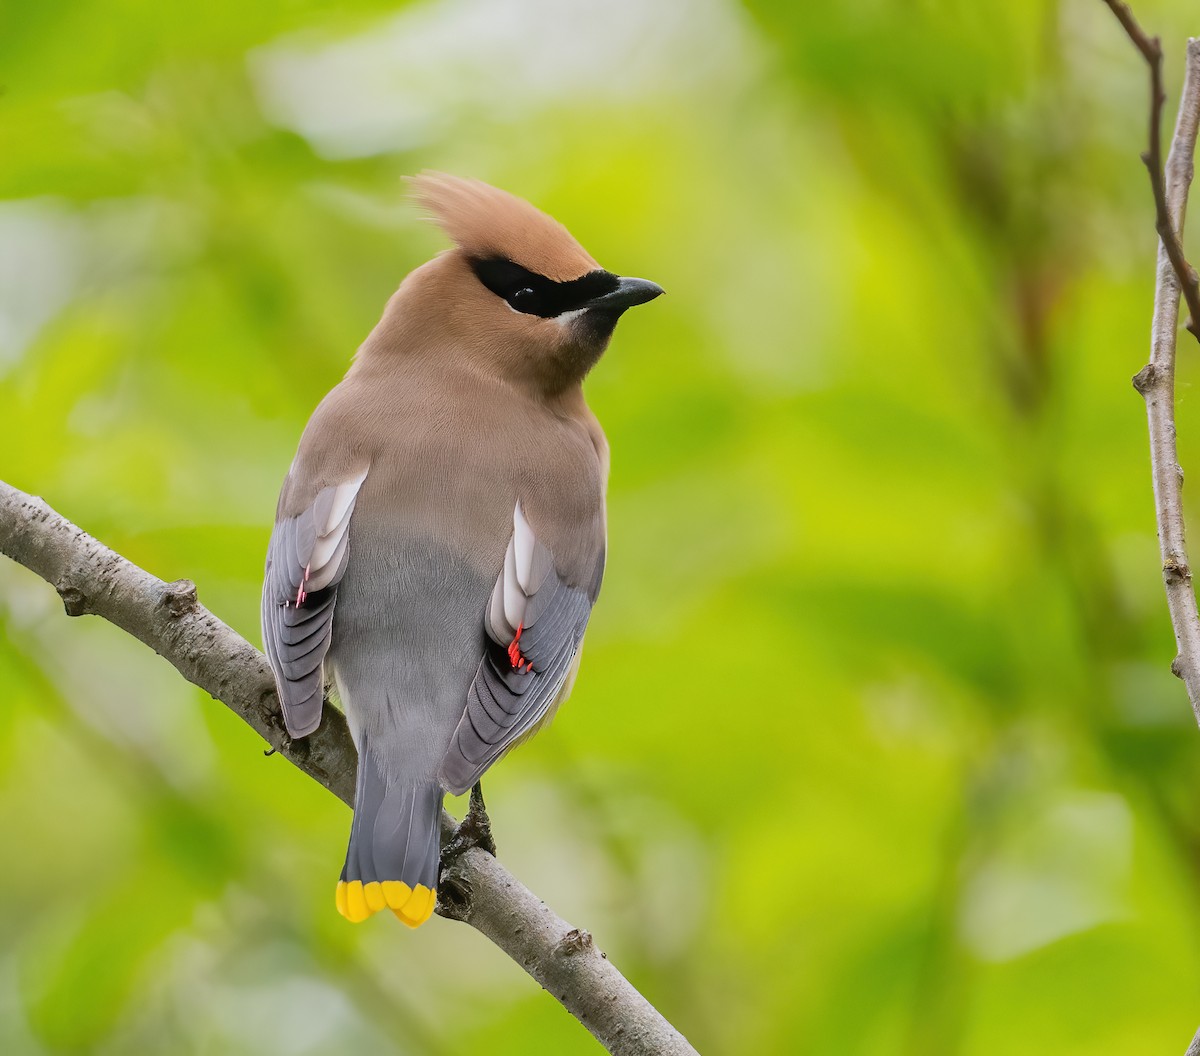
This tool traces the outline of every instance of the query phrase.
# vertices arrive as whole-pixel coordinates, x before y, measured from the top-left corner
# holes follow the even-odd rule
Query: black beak
[[[643,279],[622,277],[617,280],[617,288],[587,302],[586,308],[622,312],[628,308],[646,303],[666,292],[656,283]]]

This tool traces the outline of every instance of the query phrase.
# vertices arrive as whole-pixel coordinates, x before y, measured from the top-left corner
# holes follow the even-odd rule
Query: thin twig
[[[165,583],[110,550],[53,511],[47,504],[0,481],[0,551],[31,570],[56,588],[69,615],[96,614],[128,632],[168,660],[187,679],[227,705],[257,731],[279,753],[348,804],[353,802],[357,756],[343,715],[330,707],[315,735],[292,742],[284,731],[270,668],[262,654],[198,603],[194,584],[184,580]],[[697,1056],[691,1045],[620,973],[594,943],[590,935],[562,920],[490,855],[475,847],[459,854],[444,871],[440,882],[438,913],[466,922],[490,939],[547,990],[612,1053],[622,1056]],[[443,811],[443,840],[454,828],[454,821]]]
[[[1148,171],[1156,208],[1156,229],[1174,271],[1178,277],[1189,312],[1186,327],[1200,343],[1200,278],[1187,260],[1182,246],[1183,210],[1186,204],[1186,187],[1178,218],[1171,216],[1177,210],[1168,201],[1161,155],[1161,117],[1166,98],[1162,78],[1163,57],[1160,38],[1147,36],[1135,19],[1129,6],[1119,0],[1104,0],[1146,61],[1150,74],[1149,147],[1140,156]],[[1185,106],[1181,102],[1181,120]],[[1193,154],[1189,151],[1189,162]]]
[[[1200,723],[1200,619],[1187,552],[1182,494],[1183,473],[1178,460],[1175,417],[1175,375],[1180,289],[1195,291],[1195,272],[1188,266],[1180,248],[1200,120],[1200,39],[1188,41],[1185,79],[1174,135],[1165,171],[1159,163],[1159,126],[1163,101],[1161,82],[1162,53],[1158,40],[1146,38],[1124,2],[1105,0],[1152,68],[1150,151],[1144,156],[1155,192],[1157,225],[1160,235],[1149,363],[1132,379],[1135,387],[1144,398],[1147,411],[1156,517],[1165,589],[1178,650],[1171,670],[1184,681],[1196,719]],[[1188,326],[1194,334],[1200,311],[1191,307],[1193,318]]]

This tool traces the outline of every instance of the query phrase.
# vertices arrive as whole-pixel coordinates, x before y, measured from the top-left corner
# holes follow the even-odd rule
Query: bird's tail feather
[[[353,822],[345,864],[336,891],[337,910],[350,921],[360,922],[378,911],[389,907],[402,922],[416,928],[431,916],[436,902],[436,887],[440,849],[438,821],[444,792],[436,782],[385,782],[364,742],[360,753]]]

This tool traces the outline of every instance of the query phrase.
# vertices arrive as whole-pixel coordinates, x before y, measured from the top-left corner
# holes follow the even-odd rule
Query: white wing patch
[[[349,525],[359,490],[368,475],[365,470],[361,475],[349,481],[322,489],[310,510],[298,518],[296,542],[298,564],[301,570],[300,580],[295,598],[285,603],[301,606],[307,595],[325,588],[337,577],[342,567],[349,541]]]
[[[488,610],[488,623],[493,639],[499,642],[507,642],[516,635],[518,628],[532,626],[539,614],[529,602],[543,584],[553,565],[553,558],[549,550],[537,540],[518,502],[514,508],[513,521],[513,534],[505,554],[503,570],[495,585]]]

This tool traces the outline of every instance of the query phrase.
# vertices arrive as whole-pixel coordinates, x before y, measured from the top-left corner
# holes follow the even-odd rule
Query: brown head
[[[380,327],[361,352],[369,357],[388,351],[453,357],[468,368],[499,374],[550,394],[579,383],[603,353],[624,310],[657,297],[663,289],[645,280],[619,277],[601,268],[562,225],[527,202],[483,182],[427,172],[413,179],[414,195],[456,245],[411,273],[393,296]]]

